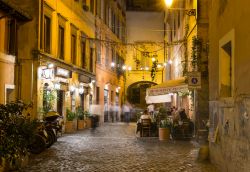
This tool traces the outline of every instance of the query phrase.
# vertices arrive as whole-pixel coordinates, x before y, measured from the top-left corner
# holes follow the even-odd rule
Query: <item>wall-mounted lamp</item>
[[[192,9],[178,8],[168,8],[172,5],[173,1],[174,0],[164,0],[164,1],[166,5],[168,10],[176,10],[185,11],[186,15],[191,16],[196,16],[196,9]]]
[[[54,89],[59,90],[60,90],[60,83],[56,82],[55,84],[54,82]]]
[[[127,65],[123,65],[122,68],[122,70],[126,70],[127,67],[125,66]]]
[[[84,93],[84,89],[85,88],[81,87],[78,89],[79,93],[79,94],[83,94]]]
[[[75,86],[74,85],[70,85],[69,87],[69,91],[72,92],[76,91],[75,90]]]
[[[112,66],[110,67],[115,67],[115,63],[113,62],[112,61],[110,65]]]
[[[54,67],[54,64],[52,63],[50,63],[46,66],[51,69],[52,68]]]
[[[173,1],[174,0],[164,0],[165,3],[167,7],[170,7],[172,5]]]

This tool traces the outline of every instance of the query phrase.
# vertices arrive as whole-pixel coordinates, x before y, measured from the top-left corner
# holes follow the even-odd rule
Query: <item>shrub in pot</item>
[[[84,129],[85,124],[84,117],[84,112],[82,108],[83,107],[77,107],[76,111],[77,121],[77,127],[79,130]]]
[[[167,119],[164,119],[160,121],[159,130],[159,140],[169,140],[170,138],[170,133],[172,125],[171,119],[169,118],[165,118]]]
[[[22,159],[27,159],[29,152],[28,147],[34,137],[36,130],[38,124],[36,120],[31,120],[28,114],[25,114],[25,110],[27,110],[30,106],[21,101],[16,102],[12,102],[5,105],[0,104],[0,168],[4,171],[8,171],[8,169],[17,169],[23,166]]]
[[[73,120],[74,120],[76,116],[74,112],[73,113],[70,109],[66,109],[66,116],[65,131],[67,133],[71,133],[75,131],[74,126]]]

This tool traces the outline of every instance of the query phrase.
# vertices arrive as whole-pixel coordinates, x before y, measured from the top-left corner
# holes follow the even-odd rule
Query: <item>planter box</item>
[[[85,127],[85,120],[77,120],[77,129],[80,130],[84,129]]]
[[[72,121],[66,121],[65,126],[65,133],[71,133],[75,131],[74,124],[74,122]]]
[[[159,128],[159,140],[164,141],[162,140],[167,141],[170,139],[170,129],[168,128]]]
[[[91,126],[91,120],[92,119],[89,118],[85,119],[86,124],[86,128],[90,128]]]

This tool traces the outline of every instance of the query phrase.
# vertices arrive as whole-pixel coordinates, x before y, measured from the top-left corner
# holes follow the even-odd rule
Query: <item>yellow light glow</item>
[[[170,7],[172,4],[173,0],[165,0],[165,3],[167,7]]]

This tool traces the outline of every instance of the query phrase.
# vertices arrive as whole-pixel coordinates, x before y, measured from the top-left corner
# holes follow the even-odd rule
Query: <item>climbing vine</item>
[[[200,38],[194,37],[192,39],[192,48],[191,61],[192,71],[198,71],[196,70],[200,71],[201,65],[201,54],[202,44],[202,40]]]
[[[152,65],[151,74],[152,81],[154,81],[156,75],[157,69],[158,60],[155,60]]]
[[[188,23],[185,27],[185,31],[184,42],[184,60],[182,62],[183,76],[187,76],[188,70],[188,64],[187,66],[188,60],[188,56],[187,39],[189,31],[189,27]]]

